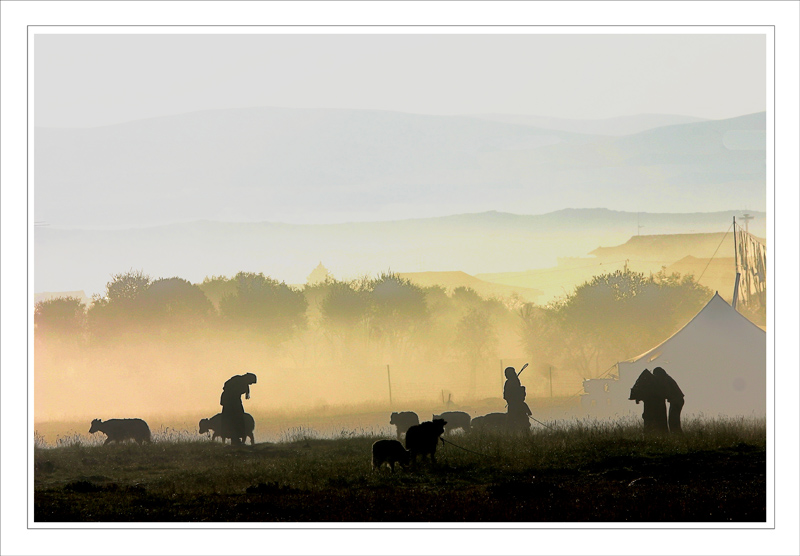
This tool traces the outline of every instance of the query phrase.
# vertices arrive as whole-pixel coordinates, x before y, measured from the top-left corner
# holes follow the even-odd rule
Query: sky
[[[712,119],[728,118],[766,110],[766,39],[765,35],[681,34],[577,35],[573,34],[415,35],[383,34],[346,35],[252,34],[221,35],[85,34],[37,34],[34,49],[35,126],[43,127],[92,127],[201,110],[263,106],[368,109],[439,115],[501,113],[576,119],[599,119],[640,114],[674,114]]]
[[[731,118],[766,110],[767,38],[762,34],[61,34],[37,33],[34,38],[34,125],[40,128],[93,127],[201,111],[258,107],[364,109],[432,115],[507,114],[576,119],[598,119],[645,114],[669,114],[711,119]],[[764,189],[747,181],[747,190],[728,177],[731,167],[700,169],[676,163],[624,165],[613,160],[619,152],[635,161],[645,156],[635,150],[597,151],[598,157],[609,156],[613,163],[583,170],[583,150],[554,151],[553,166],[512,149],[472,153],[469,141],[444,150],[468,135],[469,126],[439,135],[441,124],[431,124],[415,136],[393,118],[378,119],[364,127],[343,127],[346,136],[325,135],[323,125],[280,126],[280,120],[257,120],[252,116],[234,136],[217,131],[218,144],[202,135],[214,122],[181,127],[182,117],[158,122],[160,131],[138,137],[133,129],[111,129],[71,136],[102,136],[91,142],[59,143],[53,129],[36,132],[35,221],[54,228],[137,228],[201,220],[309,224],[399,220],[491,211],[538,214],[569,208],[605,208],[635,212],[708,212],[744,208],[763,210]],[[268,272],[299,283],[311,269],[301,268]],[[70,286],[37,286],[37,291],[90,290],[75,277]],[[39,272],[37,276],[66,281],[66,265],[61,272]],[[311,261],[329,260],[332,254],[313,254]],[[354,140],[355,135],[371,138],[365,145]],[[663,149],[689,142],[678,138]],[[72,267],[87,274],[88,263]],[[278,134],[269,141],[257,142],[271,133]],[[714,178],[703,182],[706,169]],[[181,133],[169,136],[170,125]],[[418,153],[427,138],[433,142]]]

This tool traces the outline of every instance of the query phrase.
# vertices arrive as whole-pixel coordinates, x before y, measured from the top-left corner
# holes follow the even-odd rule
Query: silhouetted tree
[[[611,273],[599,275],[577,287],[573,294],[551,303],[547,307],[535,310],[529,308],[521,312],[523,323],[521,339],[531,359],[544,352],[547,360],[561,359],[562,366],[582,371],[587,378],[622,359],[634,356],[666,338],[677,330],[699,311],[712,294],[708,289],[696,283],[692,276],[667,275],[664,271],[649,277],[626,269]]]
[[[484,305],[485,301],[476,291],[468,287],[461,286],[454,289],[451,298],[454,304],[465,307],[469,309],[480,307]]]
[[[522,320],[520,340],[529,359],[534,365],[549,361],[559,361],[562,367],[575,370],[585,377],[594,376],[598,363],[598,350],[595,344],[589,341],[565,321],[565,315],[560,310],[563,300],[553,302],[545,307],[538,307],[529,303],[520,308],[518,313]]]
[[[426,302],[424,290],[411,282],[393,273],[383,273],[378,278],[371,281],[368,286],[369,296],[372,308],[371,331],[374,337],[380,341],[386,342],[391,349],[405,350],[407,342],[415,333],[422,331],[427,323],[429,315]]]
[[[140,270],[131,270],[125,273],[112,275],[112,281],[107,283],[105,297],[111,303],[117,304],[121,307],[127,305],[131,305],[144,293],[151,283],[151,278]]]
[[[335,281],[328,284],[327,292],[320,305],[320,309],[323,321],[329,328],[351,330],[368,322],[371,310],[371,301],[369,293],[356,283]]]
[[[575,292],[560,308],[564,324],[572,327],[582,336],[589,339],[607,357],[631,357],[659,342],[675,331],[698,311],[711,296],[711,292],[706,288],[697,284],[691,276],[681,278],[678,274],[667,275],[663,272],[650,277],[628,270],[601,275],[578,287]]]
[[[156,280],[149,285],[140,298],[149,319],[164,324],[169,324],[193,322],[198,323],[205,321],[213,311],[213,306],[201,288],[178,276],[172,278],[163,278]]]
[[[484,361],[494,354],[497,343],[497,336],[491,318],[488,313],[474,307],[459,321],[456,330],[455,347],[466,360],[470,371],[469,396],[474,396],[476,388],[477,367]]]
[[[261,273],[240,272],[233,279],[236,285],[236,294],[226,295],[220,300],[220,314],[235,323],[257,332],[267,333],[272,338],[279,341],[285,340],[306,324],[306,316],[307,302],[302,292],[296,290]]]
[[[147,334],[156,334],[164,332],[165,328],[173,328],[178,325],[202,324],[213,312],[213,307],[203,291],[197,286],[184,279],[176,277],[153,280],[141,271],[131,271],[114,275],[106,287],[105,296],[95,296],[88,312],[89,321],[94,334],[103,336],[121,329]]]
[[[127,328],[143,324],[146,311],[145,306],[142,302],[142,297],[151,283],[151,278],[139,270],[132,270],[125,273],[114,274],[111,281],[107,283],[105,295],[94,295],[92,305],[88,308],[87,316],[90,328],[95,335],[104,336],[123,328]]]
[[[334,280],[330,280],[314,286],[306,286],[304,291],[309,299],[316,299],[312,312],[317,319],[318,331],[327,341],[326,347],[336,359],[351,361],[364,356],[364,348],[368,348],[370,318],[372,313],[370,295],[364,288],[364,280],[343,282]]]
[[[205,277],[202,283],[198,285],[216,309],[219,309],[220,302],[223,297],[227,295],[236,295],[236,282],[224,276],[212,276],[211,278]]]
[[[37,335],[60,335],[66,337],[74,337],[82,332],[85,324],[86,312],[86,306],[79,298],[68,296],[54,298],[37,302],[34,309],[34,324]]]

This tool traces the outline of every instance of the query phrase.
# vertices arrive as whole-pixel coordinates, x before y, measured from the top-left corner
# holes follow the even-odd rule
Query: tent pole
[[[736,228],[735,215],[733,218],[733,235],[734,245],[735,267],[735,272],[738,273],[738,254],[736,242]]]
[[[736,309],[738,298],[738,293],[740,278],[740,274],[738,270],[738,253],[736,239],[736,227],[735,216],[733,216],[733,237],[734,243],[735,273],[735,280],[733,296],[732,301],[732,307]]]
[[[386,365],[387,369],[387,373],[388,385],[389,395],[390,407],[392,407],[393,406],[392,395],[391,378],[390,371],[390,365],[388,364]]]

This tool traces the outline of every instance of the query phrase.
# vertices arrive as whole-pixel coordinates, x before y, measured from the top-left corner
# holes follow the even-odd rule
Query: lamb
[[[224,444],[229,437],[222,430],[222,414],[219,413],[208,419],[201,419],[199,423],[199,434],[205,434],[210,430],[213,432],[212,437],[212,441],[219,437]],[[246,439],[249,437],[252,446],[254,443],[254,437],[253,433],[255,425],[254,419],[249,413],[244,413],[244,419],[246,435],[241,438],[242,444],[246,443]]]
[[[438,441],[444,432],[444,428],[447,423],[444,419],[434,419],[436,420],[426,422],[410,427],[406,434],[406,447],[410,452],[411,462],[416,464],[416,456],[420,455],[424,456],[430,453],[431,465],[435,464],[435,453]]]
[[[410,452],[404,448],[401,442],[397,440],[378,440],[372,444],[372,467],[373,471],[380,468],[384,463],[388,463],[393,474],[395,463],[400,463],[404,468],[410,463]]]
[[[390,419],[390,424],[396,426],[397,432],[397,439],[400,439],[401,435],[407,432],[408,429],[412,426],[419,425],[420,422],[418,416],[415,412],[407,411],[403,412],[392,412]]]
[[[433,415],[433,420],[440,419],[444,419],[447,424],[445,427],[445,434],[449,435],[451,431],[460,428],[466,432],[470,432],[471,420],[470,415],[465,412],[459,411],[448,411],[450,412],[445,412],[440,415]]]
[[[483,430],[506,431],[508,427],[507,422],[507,413],[491,413],[486,415],[473,418],[471,424],[472,428],[476,430]]]
[[[136,418],[132,419],[109,419],[104,422],[99,419],[94,419],[91,423],[89,433],[93,434],[99,431],[105,433],[107,437],[103,445],[113,441],[120,442],[127,440],[133,440],[141,445],[144,441],[151,442],[151,432],[146,422],[141,419]]]

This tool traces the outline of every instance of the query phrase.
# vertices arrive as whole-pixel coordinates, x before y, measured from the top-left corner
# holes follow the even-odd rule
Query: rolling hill
[[[577,286],[589,280],[595,275],[620,270],[626,267],[633,271],[648,274],[663,270],[667,273],[691,274],[703,285],[719,293],[726,300],[731,301],[735,277],[733,237],[729,232],[708,233],[643,235],[633,236],[622,244],[597,248],[588,253],[590,257],[568,257],[560,258],[557,265],[551,268],[501,273],[478,273],[476,277],[489,282],[520,287],[536,288],[543,292],[539,302],[568,294]],[[756,238],[761,244],[766,244],[766,240]]]
[[[657,114],[642,114],[631,116],[588,120],[582,119],[570,119],[521,115],[499,114],[481,114],[476,117],[486,120],[532,126],[538,128],[593,135],[621,136],[634,134],[659,127],[704,121],[704,119],[686,116]]]
[[[198,112],[95,128],[73,129],[36,128],[34,135],[34,185],[35,219],[56,226],[88,228],[140,227],[201,220],[256,222],[330,223],[351,221],[400,220],[492,211],[539,214],[569,206],[580,208],[605,207],[654,213],[709,212],[736,206],[764,210],[766,201],[765,112],[729,119],[667,125],[624,136],[592,135],[464,116],[430,116],[378,111],[255,108]]]

